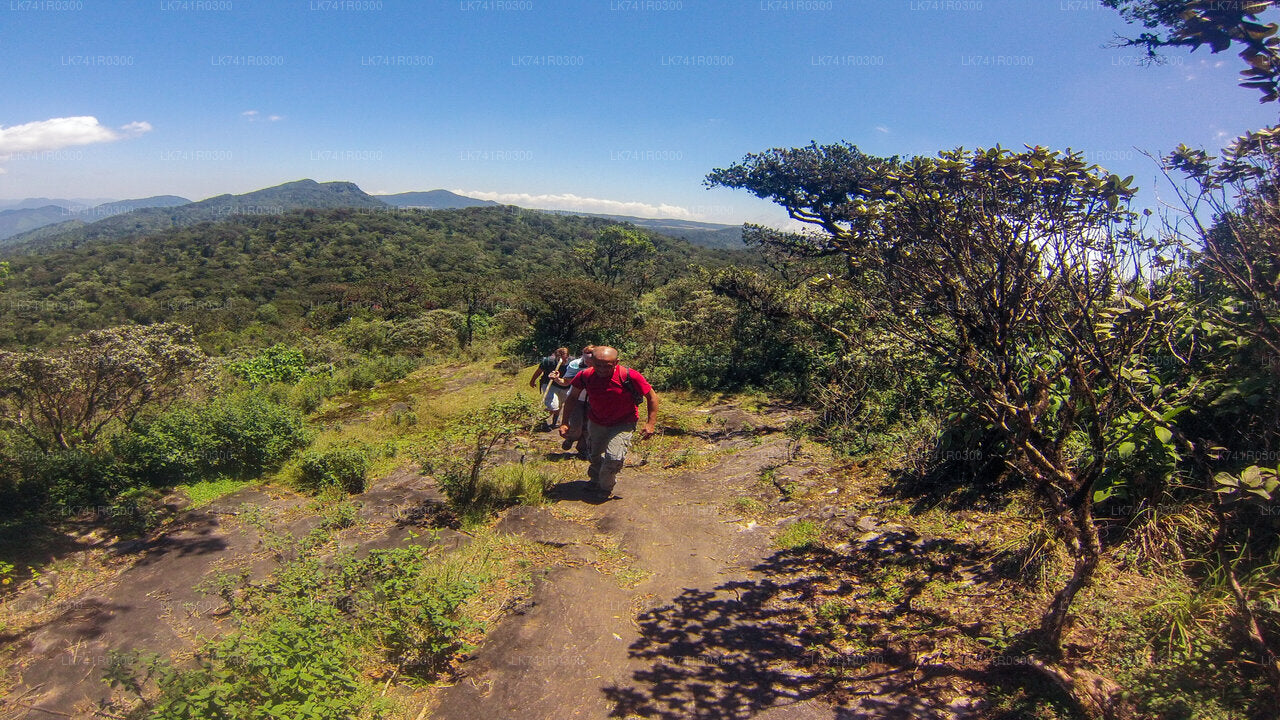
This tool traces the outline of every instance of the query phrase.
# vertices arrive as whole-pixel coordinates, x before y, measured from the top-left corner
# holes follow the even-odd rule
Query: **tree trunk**
[[[1218,524],[1213,544],[1226,577],[1239,614],[1243,622],[1245,631],[1259,656],[1259,662],[1263,667],[1269,681],[1273,699],[1280,704],[1280,660],[1271,649],[1250,604],[1247,596],[1236,575],[1234,563],[1227,549],[1227,541],[1229,530],[1227,511],[1222,505],[1221,496],[1215,493],[1215,502],[1214,509]]]
[[[1087,552],[1076,558],[1072,576],[1066,585],[1057,592],[1041,618],[1040,633],[1045,648],[1055,657],[1061,656],[1061,640],[1066,627],[1070,606],[1078,592],[1089,583],[1099,562],[1098,555]]]
[[[1076,532],[1077,543],[1074,549],[1075,561],[1072,576],[1064,587],[1057,592],[1042,616],[1040,630],[1041,639],[1046,650],[1055,658],[1060,657],[1062,637],[1066,628],[1069,610],[1077,594],[1090,583],[1101,558],[1101,541],[1092,517],[1091,499],[1085,497],[1080,506],[1071,508],[1073,516],[1071,524]]]
[[[1052,681],[1077,704],[1087,717],[1108,720],[1127,720],[1136,716],[1130,700],[1126,699],[1122,688],[1112,680],[1087,670],[1051,663],[1035,657],[1029,657],[1026,664]]]

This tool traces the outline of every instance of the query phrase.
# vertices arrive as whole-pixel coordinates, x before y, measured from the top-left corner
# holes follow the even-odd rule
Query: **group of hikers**
[[[619,364],[618,351],[613,347],[587,345],[579,358],[570,359],[569,348],[561,347],[540,362],[529,382],[530,387],[539,387],[548,416],[542,429],[549,431],[558,428],[564,450],[576,449],[578,458],[589,460],[587,492],[610,498],[639,424],[639,404],[646,403],[646,421],[639,429],[640,439],[646,439],[654,434],[659,402],[658,396],[643,374]]]

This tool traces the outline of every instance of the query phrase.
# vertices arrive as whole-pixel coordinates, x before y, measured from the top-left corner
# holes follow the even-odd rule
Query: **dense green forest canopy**
[[[437,308],[460,307],[479,294],[491,305],[518,306],[526,283],[536,278],[579,278],[584,271],[574,255],[614,222],[500,207],[441,211],[332,209],[298,211],[281,215],[243,216],[119,240],[11,257],[11,278],[0,297],[0,346],[44,346],[79,332],[126,323],[180,322],[192,325],[200,336],[227,332],[266,342],[299,331],[327,329],[353,316],[400,320]],[[654,255],[634,280],[636,290],[661,285],[688,272],[691,265],[713,267],[749,261],[749,253],[699,248],[681,240],[653,234]]]

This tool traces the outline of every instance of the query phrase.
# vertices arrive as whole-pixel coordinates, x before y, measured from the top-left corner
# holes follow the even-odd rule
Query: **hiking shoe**
[[[562,450],[567,451],[571,449],[576,439],[567,438],[562,441],[561,446]]]

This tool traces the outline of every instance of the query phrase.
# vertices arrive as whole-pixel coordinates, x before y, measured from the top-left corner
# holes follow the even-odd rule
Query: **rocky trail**
[[[770,519],[757,522],[736,509],[734,498],[763,497],[761,475],[802,465],[793,441],[760,418],[726,407],[717,432],[702,438],[711,460],[688,467],[661,468],[637,448],[608,502],[587,496],[583,481],[564,482],[550,490],[551,504],[506,509],[495,527],[555,550],[552,565],[540,569],[530,597],[493,625],[450,683],[434,689],[418,717],[450,720],[596,718],[716,718],[721,719],[974,718],[963,680],[922,677],[911,660],[878,654],[819,661],[813,649],[823,641],[812,623],[813,609],[830,598],[847,598],[856,589],[840,579],[844,554],[779,549],[775,539],[784,527],[807,513],[855,533],[866,520],[835,507],[794,509],[772,492]],[[17,636],[6,638],[15,683],[0,710],[14,718],[91,717],[110,692],[100,679],[108,650],[134,648],[182,658],[204,637],[224,631],[219,598],[195,589],[212,571],[236,569],[262,579],[277,566],[259,529],[240,515],[251,504],[295,537],[306,534],[320,520],[302,511],[307,499],[285,491],[245,489],[182,516],[161,536],[112,548],[121,566]],[[343,543],[368,548],[431,542],[467,542],[464,534],[414,532],[441,498],[411,467],[375,481],[361,497],[361,524],[344,532]],[[581,469],[585,480],[586,463],[560,455],[558,437],[535,434],[532,451]],[[9,603],[40,604],[40,592],[29,592]]]

